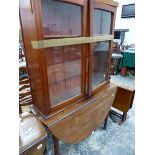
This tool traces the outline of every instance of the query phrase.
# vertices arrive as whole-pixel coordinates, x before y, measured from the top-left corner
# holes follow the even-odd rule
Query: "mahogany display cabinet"
[[[32,94],[35,108],[41,115],[43,123],[49,127],[52,132],[57,138],[70,143],[78,142],[87,136],[103,122],[111,108],[115,95],[117,87],[109,82],[110,62],[112,51],[112,43],[114,31],[115,20],[118,3],[111,0],[20,0],[20,19],[26,58],[32,91]]]
[[[86,0],[63,0],[59,1],[53,0],[20,0],[20,17],[23,36],[26,59],[28,63],[29,72],[33,94],[34,105],[42,114],[47,115],[64,108],[79,100],[87,98],[109,82],[109,66],[112,47],[112,40],[108,41],[86,44],[81,44],[46,48],[34,49],[32,46],[32,41],[39,40],[46,40],[54,38],[56,39],[61,38],[70,38],[95,36],[105,34],[113,35],[113,34],[117,3],[109,1],[93,0],[88,1]]]

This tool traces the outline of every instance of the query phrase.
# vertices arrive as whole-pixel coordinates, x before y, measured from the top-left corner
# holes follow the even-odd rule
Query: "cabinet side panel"
[[[32,48],[31,42],[32,40],[36,40],[36,36],[35,29],[33,13],[31,1],[29,0],[20,0],[20,19],[22,34],[23,38],[24,50],[27,64],[29,75],[31,85],[33,100],[35,106],[43,113],[44,113],[44,102],[42,88],[42,84],[40,70],[38,62],[38,52]]]

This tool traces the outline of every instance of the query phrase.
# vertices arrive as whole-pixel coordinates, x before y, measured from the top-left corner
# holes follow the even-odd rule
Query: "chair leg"
[[[120,122],[119,121],[119,125],[121,125],[126,121],[127,117],[127,113],[125,112],[123,112],[122,118]]]
[[[104,125],[103,129],[106,130],[107,128],[107,124],[109,113],[108,113],[107,117],[105,119]]]
[[[54,146],[54,151],[55,155],[59,155],[59,139],[58,139],[53,135],[52,134]]]
[[[22,112],[22,109],[20,103],[19,105],[19,114],[23,113]]]

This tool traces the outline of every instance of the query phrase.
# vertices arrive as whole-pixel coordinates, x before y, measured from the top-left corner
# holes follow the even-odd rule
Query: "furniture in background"
[[[121,53],[123,55],[123,59],[122,57],[120,61],[119,67],[121,70],[121,74],[122,76],[126,76],[128,66],[129,67],[135,68],[135,49],[129,49],[127,50],[126,50]]]
[[[22,111],[23,107],[29,108],[26,106],[29,106],[33,104],[32,95],[30,84],[29,78],[28,75],[27,68],[22,62],[22,65],[19,66],[19,74],[20,72],[19,81],[19,113],[22,113],[23,109]],[[30,112],[30,107],[29,110]],[[25,62],[24,64],[26,64]]]
[[[117,112],[118,111],[112,110],[110,111],[110,115],[115,115],[121,118],[121,121],[118,123],[121,125],[126,120],[127,116],[127,112],[132,108],[135,92],[135,88],[130,86],[128,86],[118,82],[113,81],[111,82],[117,85],[117,90],[116,94],[112,107],[124,113],[122,115]]]
[[[117,74],[118,72],[120,60],[123,56],[121,54],[113,53],[112,54],[111,67],[110,74],[113,75]]]
[[[123,57],[121,53],[122,53],[122,50],[124,50],[124,45],[123,45],[125,37],[125,33],[130,31],[128,30],[130,29],[115,29],[114,34],[113,49],[112,55],[111,66],[111,75],[113,75],[117,74],[119,67],[120,59]]]
[[[125,33],[130,31],[128,30],[130,29],[115,29],[114,32],[114,42],[117,42],[119,47],[122,48],[124,41],[125,37]],[[112,51],[115,53],[119,52],[119,50],[120,49],[116,48]]]
[[[103,123],[106,125],[107,116],[111,108],[115,95],[117,89],[116,85],[110,84],[109,76],[110,68],[110,63],[112,51],[112,44],[115,20],[118,3],[111,0],[107,1],[108,0],[82,0],[78,1],[72,0],[37,0],[20,0],[20,17],[24,48],[32,91],[34,109],[40,114],[39,118],[49,129],[52,133],[54,141],[55,153],[58,154],[58,139],[68,143],[77,143],[87,137]]]
[[[19,115],[19,154],[22,155],[43,155],[46,149],[45,150],[47,143],[47,134],[45,129],[41,122],[32,114],[27,112],[25,112]]]
[[[25,59],[24,53],[22,45],[23,44],[19,44],[19,62],[23,62]]]

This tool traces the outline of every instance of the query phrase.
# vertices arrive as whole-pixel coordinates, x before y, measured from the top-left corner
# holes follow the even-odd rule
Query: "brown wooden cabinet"
[[[113,35],[114,31],[114,26],[116,13],[117,3],[110,0],[20,0],[20,18],[24,45],[26,58],[30,79],[34,104],[36,108],[45,118],[59,111],[63,110],[67,107],[81,101],[83,101],[94,95],[107,86],[109,82],[110,61],[112,50],[112,40],[108,40],[103,42],[89,43],[73,45],[60,46],[35,49],[32,45],[32,41],[36,41],[43,40],[47,41],[50,39],[71,38],[90,37],[104,35]]]

